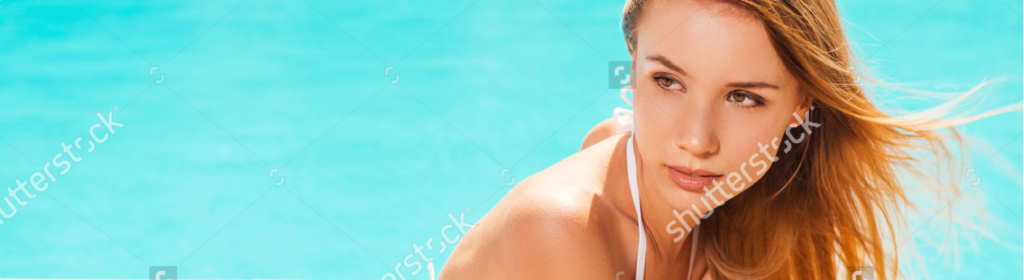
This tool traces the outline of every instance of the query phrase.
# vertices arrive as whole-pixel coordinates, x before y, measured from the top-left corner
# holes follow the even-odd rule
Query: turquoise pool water
[[[405,279],[428,279],[424,262],[407,268],[403,262],[430,258],[440,270],[460,232],[456,219],[473,224],[509,190],[506,185],[541,170],[576,151],[588,129],[623,104],[615,90],[607,90],[607,61],[629,60],[618,27],[622,1],[481,0],[477,1],[192,1],[180,2],[1,0],[0,14],[0,179],[12,186],[70,157],[51,159],[81,136],[80,162],[49,168],[55,180],[0,227],[0,278],[148,278],[149,266],[175,266],[181,279],[380,279],[399,265]],[[850,35],[877,74],[921,90],[962,91],[987,78],[1006,76],[1008,80],[992,87],[985,109],[1022,101],[1022,4],[1018,2],[949,0],[941,1],[839,1]],[[981,186],[967,190],[965,197],[986,203],[988,237],[947,242],[946,250],[926,244],[941,243],[946,231],[939,218],[912,220],[923,263],[934,279],[1022,279],[1022,273],[1022,115],[1018,112],[990,118],[965,126]],[[113,121],[125,124],[89,153],[90,128],[117,106]],[[912,110],[931,103],[897,96],[880,96],[880,103]],[[99,139],[107,129],[102,126],[94,130]],[[947,256],[955,247],[960,259]]]

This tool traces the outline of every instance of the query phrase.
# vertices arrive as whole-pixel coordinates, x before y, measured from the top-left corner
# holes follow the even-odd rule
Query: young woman
[[[445,266],[439,279],[828,279],[847,278],[851,273],[874,274],[875,279],[895,278],[897,268],[893,225],[902,222],[899,207],[909,203],[897,176],[903,172],[927,172],[914,152],[930,153],[939,160],[950,156],[935,128],[947,128],[967,120],[945,121],[926,117],[930,112],[908,116],[890,116],[875,108],[857,82],[858,78],[834,3],[829,0],[751,0],[719,1],[683,0],[630,0],[624,9],[623,30],[633,62],[633,112],[619,110],[617,120],[607,120],[590,131],[580,152],[521,182],[464,237]],[[873,271],[852,272],[847,267],[874,266]]]

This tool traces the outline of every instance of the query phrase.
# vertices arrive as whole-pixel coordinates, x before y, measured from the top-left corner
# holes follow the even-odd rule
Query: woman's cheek
[[[673,140],[672,129],[680,126],[668,115],[659,108],[653,107],[658,105],[649,104],[654,101],[649,97],[638,98],[634,98],[634,128],[639,132],[638,137],[640,141],[653,144],[651,147],[671,147],[661,143],[654,142],[670,142]]]
[[[744,130],[734,130],[726,135],[722,135],[722,150],[728,165],[728,173],[723,174],[724,189],[735,195],[749,187],[762,178],[772,164],[777,152],[779,134],[763,127],[744,127]],[[776,140],[773,146],[772,139]]]

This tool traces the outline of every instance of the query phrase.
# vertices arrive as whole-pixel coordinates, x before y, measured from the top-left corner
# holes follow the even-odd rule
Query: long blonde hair
[[[710,272],[715,279],[837,279],[851,267],[873,266],[876,279],[891,279],[899,276],[897,227],[906,223],[904,208],[915,206],[908,198],[899,178],[906,174],[925,179],[931,189],[949,199],[959,194],[955,183],[941,179],[943,174],[949,175],[953,158],[945,141],[963,142],[953,126],[1003,112],[1019,110],[1019,106],[1009,106],[973,116],[946,119],[965,98],[979,89],[984,83],[958,98],[922,112],[901,116],[888,115],[875,107],[857,80],[869,79],[856,71],[864,68],[857,63],[847,42],[835,4],[830,0],[727,0],[744,8],[761,19],[778,55],[801,85],[801,90],[815,99],[809,120],[822,124],[791,152],[778,154],[780,158],[760,181],[719,208],[703,223],[701,232]],[[629,51],[635,55],[637,47],[637,26],[648,0],[628,0],[624,10],[622,26]]]

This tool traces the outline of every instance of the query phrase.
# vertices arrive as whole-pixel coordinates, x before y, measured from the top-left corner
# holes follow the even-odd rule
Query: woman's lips
[[[689,191],[700,191],[714,179],[721,177],[723,175],[715,174],[701,170],[695,170],[680,166],[667,166],[669,171],[669,178],[677,185],[683,189]]]

